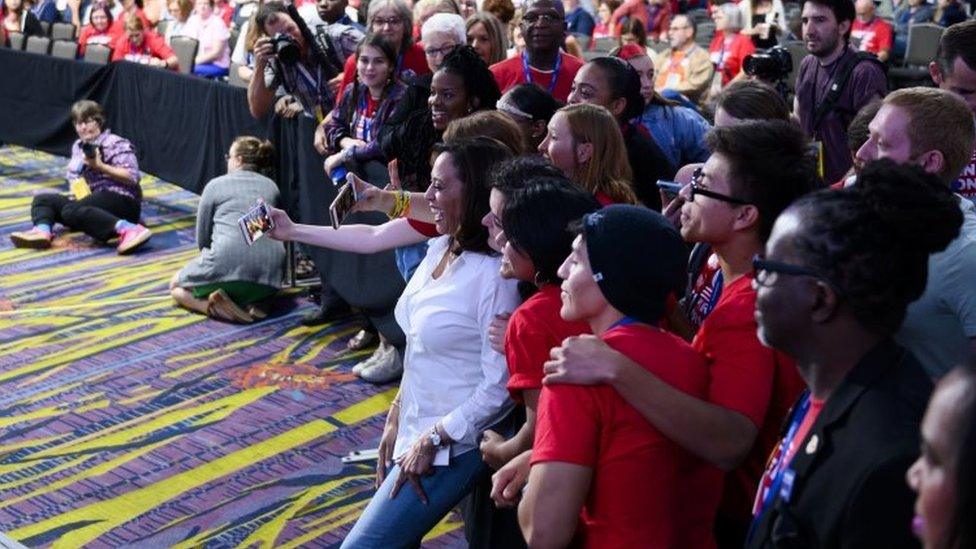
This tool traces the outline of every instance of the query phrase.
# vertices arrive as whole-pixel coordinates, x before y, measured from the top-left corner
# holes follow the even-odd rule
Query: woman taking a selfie
[[[80,231],[102,242],[118,237],[117,253],[126,254],[150,239],[151,232],[139,223],[142,195],[139,183],[139,169],[134,147],[129,141],[112,133],[105,127],[106,117],[102,107],[93,101],[83,100],[73,104],[70,117],[79,138],[73,145],[67,173],[69,183],[83,178],[90,193],[82,197],[50,193],[41,194],[34,197],[31,208],[32,230],[11,233],[11,239],[16,248],[50,248],[54,223],[60,223],[70,229]]]

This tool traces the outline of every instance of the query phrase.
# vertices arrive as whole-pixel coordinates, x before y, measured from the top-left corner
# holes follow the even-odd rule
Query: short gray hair
[[[406,49],[412,45],[413,19],[411,9],[401,0],[372,0],[369,4],[367,14],[367,32],[371,34],[373,21],[378,11],[388,8],[392,8],[403,22],[404,28],[404,36],[403,41],[400,45],[400,52],[404,53]]]
[[[464,19],[459,15],[451,13],[436,13],[429,18],[423,25],[421,32],[422,41],[427,41],[428,37],[433,34],[442,34],[454,38],[459,46],[466,44],[466,32]]]
[[[726,16],[726,30],[742,31],[745,23],[743,14],[741,8],[733,2],[729,2],[714,7]]]

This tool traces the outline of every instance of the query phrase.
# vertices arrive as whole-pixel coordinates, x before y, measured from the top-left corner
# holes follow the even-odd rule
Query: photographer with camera
[[[35,196],[31,206],[32,230],[11,233],[11,239],[15,247],[41,249],[50,247],[53,237],[53,225],[58,222],[73,230],[79,230],[102,242],[118,237],[118,254],[126,254],[150,239],[151,231],[138,223],[141,212],[142,193],[139,184],[139,169],[134,147],[128,140],[112,133],[106,127],[106,116],[101,106],[93,101],[83,100],[72,105],[71,118],[79,139],[73,144],[71,158],[68,164],[67,178],[74,190],[76,180],[83,178],[87,188],[85,192],[75,191],[76,197],[49,192]]]
[[[302,113],[315,118],[320,124],[334,105],[335,97],[330,88],[330,81],[340,74],[346,57],[351,54],[332,36],[328,26],[319,26],[313,34],[293,6],[286,7],[282,2],[273,1],[261,6],[254,20],[265,36],[256,41],[254,46],[255,74],[264,74],[265,78],[252,78],[248,86],[248,103],[251,114],[256,118],[264,117],[275,103],[275,113],[290,118]]]
[[[884,67],[873,54],[857,53],[848,43],[855,14],[853,0],[804,0],[801,14],[804,42],[809,55],[801,62],[797,75],[794,114],[799,120],[804,131],[820,144],[823,163],[823,179],[830,184],[839,180],[852,167],[852,159],[847,148],[846,129],[858,111],[873,100],[885,96],[887,85]]]

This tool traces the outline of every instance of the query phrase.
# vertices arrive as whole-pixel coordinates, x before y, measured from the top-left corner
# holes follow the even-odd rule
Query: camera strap
[[[844,59],[848,57],[847,53],[837,62],[841,63],[837,73],[829,87],[823,101],[815,107],[812,126],[816,131],[825,116],[834,109],[852,74],[857,65],[864,61],[871,61],[881,64],[874,55],[866,52],[854,52],[853,58]]]

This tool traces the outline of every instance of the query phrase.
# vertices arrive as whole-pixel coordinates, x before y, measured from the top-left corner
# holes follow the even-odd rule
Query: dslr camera
[[[98,144],[83,141],[80,145],[81,150],[86,158],[93,159],[96,157],[96,152],[99,148]]]
[[[763,52],[759,52],[745,57],[743,61],[743,70],[747,75],[769,83],[775,83],[786,79],[793,68],[792,56],[788,50],[781,46],[775,46]]]
[[[301,52],[299,46],[291,36],[280,32],[273,36],[271,42],[274,55],[283,63],[290,65],[296,64],[301,59]]]

